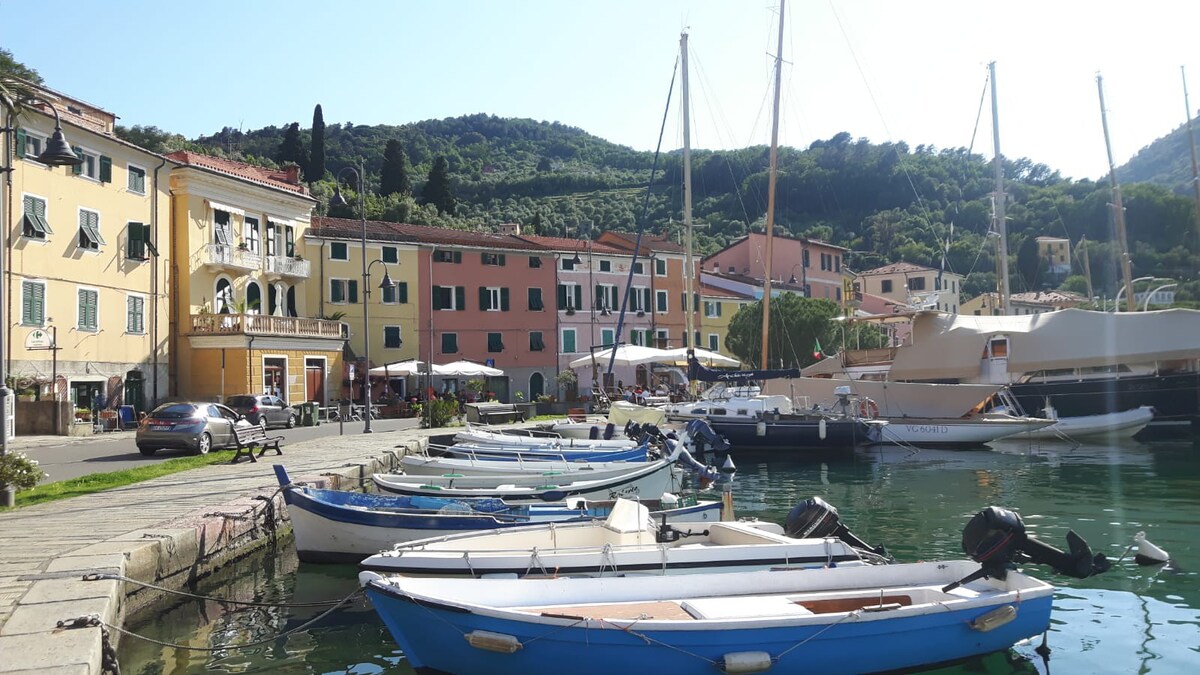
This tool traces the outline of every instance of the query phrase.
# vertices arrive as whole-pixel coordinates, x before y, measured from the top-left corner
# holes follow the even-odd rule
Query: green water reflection
[[[884,543],[901,562],[961,557],[961,528],[973,513],[990,504],[1016,508],[1035,535],[1061,548],[1069,528],[1114,559],[1120,558],[1137,530],[1171,553],[1175,562],[1169,568],[1136,566],[1130,555],[1103,576],[1073,581],[1038,570],[1036,574],[1058,585],[1051,635],[1051,667],[1055,673],[1193,673],[1200,658],[1200,592],[1197,583],[1197,525],[1200,520],[1200,449],[1190,444],[1132,444],[1121,446],[1006,445],[990,450],[908,450],[896,448],[819,461],[740,459],[734,501],[739,514],[782,522],[793,504],[815,494],[834,504],[854,532],[872,544]],[[248,673],[349,673],[410,672],[385,628],[363,602],[310,629],[260,647],[211,653],[185,652],[125,638],[119,655],[125,673],[227,672]],[[126,627],[159,639],[208,647],[248,642],[294,628],[320,614],[320,609],[225,611],[214,603],[187,602],[158,606],[131,619]],[[243,599],[302,602],[339,598],[356,588],[355,568],[300,565],[286,544],[277,553],[252,556],[206,581],[199,592]],[[1032,644],[934,673],[974,673],[1045,672]]]

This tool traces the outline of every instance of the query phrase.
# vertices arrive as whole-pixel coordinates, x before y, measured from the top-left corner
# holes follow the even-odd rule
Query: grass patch
[[[527,419],[526,421],[536,422],[541,421],[553,421],[566,419],[566,414],[548,414],[546,415],[537,415]]]
[[[70,498],[145,481],[158,477],[218,463],[228,463],[232,458],[236,450],[213,451],[208,454],[173,458],[158,463],[125,470],[103,473],[95,473],[71,479],[43,484],[31,490],[18,492],[16,496],[16,508]]]

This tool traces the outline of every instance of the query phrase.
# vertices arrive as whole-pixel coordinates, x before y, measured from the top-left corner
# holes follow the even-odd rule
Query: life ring
[[[869,398],[861,398],[859,402],[858,410],[860,418],[869,419],[876,419],[879,414],[879,408],[876,402]]]

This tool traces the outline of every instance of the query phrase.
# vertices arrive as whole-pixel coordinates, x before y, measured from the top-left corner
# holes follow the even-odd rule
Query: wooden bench
[[[486,404],[477,407],[480,422],[486,424],[492,424],[492,418],[501,417],[503,422],[514,421],[524,421],[524,411],[513,404]]]
[[[237,463],[243,456],[247,457],[253,462],[257,462],[255,451],[257,449],[257,456],[261,457],[268,449],[273,449],[277,455],[282,455],[280,444],[284,437],[280,436],[269,437],[264,429],[258,425],[235,425],[234,434],[237,444],[237,451],[230,463]]]

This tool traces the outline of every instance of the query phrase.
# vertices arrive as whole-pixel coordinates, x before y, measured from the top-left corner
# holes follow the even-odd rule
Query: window
[[[16,136],[15,152],[17,157],[22,157],[31,161],[36,161],[44,149],[45,137],[24,129],[17,129]]]
[[[283,227],[285,243],[285,255],[288,257],[295,257],[295,232],[293,226],[288,225]]]
[[[562,348],[562,353],[567,354],[574,353],[576,350],[576,330],[573,328],[564,328],[562,331],[562,338],[561,342]]]
[[[461,251],[438,250],[434,252],[434,261],[441,263],[449,263],[460,264],[462,260],[462,255]]]
[[[529,333],[529,347],[530,351],[541,351],[545,350],[545,346],[543,338],[543,333],[540,331],[533,331]]]
[[[840,273],[841,269],[841,264],[840,255],[834,257],[834,271]]]
[[[329,259],[333,260],[348,261],[348,245],[344,242],[330,242]]]
[[[485,252],[481,254],[481,264],[487,266],[505,266],[506,262],[506,258],[505,254],[489,253]]]
[[[808,249],[804,249],[802,253],[802,266],[806,268],[810,266],[810,253]]]
[[[836,293],[835,294],[835,300],[839,303],[841,303],[843,299],[843,290],[840,286],[835,289]]]
[[[139,194],[145,194],[146,188],[146,170],[131,164],[127,165],[127,187],[128,191]]]
[[[89,250],[98,250],[105,243],[100,234],[99,227],[99,212],[80,209],[79,214],[79,230],[78,247]]]
[[[82,163],[72,168],[73,174],[82,176],[109,184],[112,180],[112,159],[77,147],[73,150],[76,155],[82,159]]]
[[[261,314],[262,300],[261,288],[257,282],[251,281],[247,283],[246,292],[246,314]]]
[[[890,293],[893,291],[893,287],[892,280],[881,280],[881,293]]]
[[[441,352],[445,354],[452,354],[458,352],[457,335],[456,333],[443,333],[441,337]]]
[[[700,311],[700,293],[693,293],[692,304],[691,312],[696,312]],[[681,305],[687,312],[687,297],[686,293],[681,293]]]
[[[258,218],[247,216],[244,219],[243,240],[247,247],[247,250],[257,255],[260,250],[260,224]]]
[[[395,282],[395,286],[382,288],[381,301],[384,304],[408,304],[408,291],[407,282]]]
[[[557,285],[557,306],[559,310],[568,310],[573,311],[582,307],[582,294],[581,287],[577,284],[570,283]]]
[[[213,228],[214,243],[226,246],[229,246],[231,242],[230,228],[231,220],[231,216],[229,212],[218,209],[214,209]]]
[[[79,288],[78,293],[77,313],[78,321],[77,326],[79,330],[88,331],[94,331],[98,330],[98,291],[94,289]]]
[[[384,347],[390,349],[396,349],[401,347],[402,343],[400,326],[384,326]]]
[[[722,316],[722,303],[718,301],[704,301],[704,316],[707,318],[717,318]]]
[[[575,269],[575,265],[574,258],[561,257],[559,260],[560,264],[560,269],[564,271],[572,271]]]
[[[432,289],[432,305],[435,310],[460,311],[465,311],[465,287],[459,286],[452,287],[448,286],[434,286]]]
[[[509,311],[509,289],[497,287],[479,287],[479,302],[481,311]]]
[[[127,225],[127,235],[126,258],[133,260],[139,260],[143,261],[147,259],[146,252],[146,242],[148,239],[148,229],[143,223],[137,222],[129,222]]]
[[[595,307],[602,311],[610,311],[618,308],[618,293],[617,286],[612,284],[598,284],[595,289]]]
[[[45,293],[45,282],[22,281],[22,324],[28,326],[40,326],[44,325]]]
[[[544,307],[541,288],[527,288],[528,298],[528,309],[531,311],[542,311]]]
[[[358,284],[357,280],[338,279],[330,279],[330,302],[337,304],[349,303],[353,304],[358,302]]]
[[[126,332],[133,334],[141,334],[145,333],[144,313],[145,301],[145,297],[140,295],[127,295],[127,321]]]
[[[504,347],[502,339],[502,334],[498,332],[489,332],[487,334],[488,352],[493,353],[503,352]]]
[[[912,291],[923,291],[926,287],[926,279],[923,277],[915,277],[908,280],[908,288]]]
[[[715,352],[719,351],[719,334],[715,333],[709,333],[708,336],[708,349]]]
[[[232,283],[228,278],[219,278],[215,284],[214,303],[214,307],[217,314],[229,314],[232,309],[233,298]]]
[[[667,276],[667,260],[663,258],[656,258],[654,261],[655,272],[655,276]]]
[[[534,256],[530,256],[528,259],[528,264],[529,268],[541,268],[542,264],[541,258]]]
[[[633,263],[633,270],[634,274],[638,274],[639,275],[644,274],[644,263],[640,261]]]
[[[23,199],[24,207],[24,215],[22,223],[22,235],[28,237],[36,239],[45,239],[48,234],[52,234],[46,215],[46,200],[29,195],[25,195]]]
[[[398,264],[399,260],[398,252],[398,248],[393,246],[383,246],[381,258],[384,263],[389,264]]]
[[[634,287],[630,300],[632,305],[629,309],[639,312],[643,312],[650,309],[650,289],[645,287]]]
[[[658,290],[655,292],[656,296],[656,311],[660,313],[664,313],[668,312],[668,293],[664,290]]]
[[[655,346],[660,349],[665,349],[669,348],[669,329],[657,329],[656,334],[656,339],[657,343]]]
[[[612,261],[608,260],[599,260],[599,272],[612,272]]]
[[[609,328],[601,329],[601,346],[609,346],[613,345],[615,341],[614,336],[615,334],[614,329]]]

